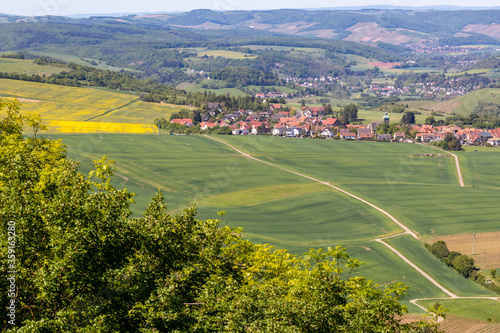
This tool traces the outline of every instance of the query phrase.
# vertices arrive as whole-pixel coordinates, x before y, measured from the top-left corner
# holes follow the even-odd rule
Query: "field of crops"
[[[444,263],[433,255],[424,247],[422,243],[416,240],[412,237],[408,235],[403,235],[396,237],[387,239],[386,242],[397,249],[400,252],[421,268],[425,268],[426,273],[447,289],[459,296],[495,296],[494,293],[480,286],[458,274]]]
[[[157,129],[155,125],[124,123],[95,122],[75,121],[47,121],[48,133],[75,133],[73,134],[82,133],[107,133],[150,134],[157,133]]]
[[[332,183],[363,197],[388,210],[401,221],[423,236],[429,236],[475,232],[499,231],[498,218],[500,208],[496,203],[496,189],[484,187],[460,187],[453,159],[449,157],[420,157],[414,156],[430,150],[426,146],[391,143],[347,142],[331,142],[324,139],[313,144],[308,140],[294,140],[275,138],[265,138],[252,140],[238,137],[226,137],[227,141],[260,158]],[[500,150],[491,149],[498,154],[490,156],[493,160],[500,160]],[[493,176],[492,183],[498,182],[497,176]]]
[[[20,74],[26,74],[30,76],[33,74],[40,75],[48,75],[59,73],[62,71],[62,67],[50,66],[46,66],[38,65],[34,64],[32,60],[15,59],[5,58],[0,58],[0,72],[16,72]]]
[[[68,146],[69,157],[82,161],[82,171],[89,171],[92,160],[105,155],[117,161],[114,185],[139,194],[135,197],[134,214],[140,214],[159,187],[163,190],[170,210],[175,213],[187,205],[197,204],[199,219],[215,218],[218,211],[224,210],[229,213],[221,220],[223,224],[244,228],[244,235],[252,241],[271,244],[300,254],[312,247],[345,246],[353,257],[365,262],[356,274],[367,276],[380,284],[402,282],[411,287],[409,291],[410,298],[441,297],[447,296],[383,245],[372,239],[402,232],[397,226],[371,207],[325,186],[267,165],[247,159],[219,143],[200,136],[110,135],[87,135],[59,135]],[[303,140],[267,137],[228,137],[222,138],[257,157],[275,164],[325,180],[357,194],[384,208],[424,236],[469,228],[470,208],[463,201],[459,208],[449,204],[461,190],[471,191],[466,196],[472,205],[478,205],[474,190],[487,190],[473,187],[459,188],[452,158],[425,158],[412,156],[416,153],[436,152],[428,147],[418,145],[320,140]],[[460,295],[492,295],[487,291],[464,279],[437,260],[418,242],[405,236],[386,240],[446,287]],[[498,225],[486,213],[482,227],[498,230]],[[420,309],[405,301],[412,313],[422,313]],[[487,206],[498,216],[498,209],[487,201],[482,207]],[[449,201],[435,196],[453,193]],[[448,228],[447,222],[453,215],[454,228]]]
[[[497,323],[494,327],[498,330],[488,330],[484,332],[500,332],[500,309],[500,302],[498,301],[486,299],[440,299],[438,300],[432,300],[418,301],[419,304],[428,307],[438,302],[446,308],[450,310],[450,314],[457,316],[462,316],[477,319],[483,321],[490,319],[492,323]],[[464,332],[466,331],[457,330],[454,332]]]
[[[182,87],[185,91],[194,93],[201,92],[212,92],[218,95],[221,95],[229,93],[232,96],[246,96],[248,95],[244,92],[236,88],[224,88],[225,83],[224,81],[214,80],[206,80],[206,82],[214,81],[218,81],[221,86],[223,87],[214,89],[210,88],[203,88],[202,85],[203,83],[198,84],[194,83],[186,84],[188,85],[183,85]]]
[[[378,284],[402,282],[412,287],[409,292],[412,298],[433,297],[442,297],[446,295],[406,264],[398,259],[396,255],[372,239],[401,232],[400,228],[372,208],[328,187],[245,158],[217,142],[199,136],[107,135],[59,135],[67,145],[70,157],[82,161],[82,171],[89,171],[91,160],[106,155],[117,162],[114,185],[121,188],[125,187],[137,194],[134,212],[139,215],[159,187],[163,189],[170,211],[178,211],[188,204],[197,204],[200,219],[216,218],[216,212],[223,210],[229,213],[223,219],[223,224],[244,228],[245,237],[260,243],[269,243],[296,253],[303,253],[312,247],[345,246],[353,258],[366,262],[356,274],[368,276]],[[324,150],[332,150],[334,141],[308,141],[311,155]],[[282,148],[277,138],[269,138],[275,147]],[[404,302],[414,313],[421,313],[420,309]],[[352,150],[341,142],[343,153]],[[296,152],[298,158],[308,154]],[[247,139],[249,145],[257,137]],[[387,154],[390,160],[397,155]],[[287,140],[291,144],[300,140]]]
[[[114,133],[150,133],[155,118],[163,117],[168,119],[171,114],[179,110],[181,106],[150,103],[139,101],[138,97],[127,93],[123,93],[101,89],[69,87],[12,80],[0,79],[0,98],[5,97],[18,98],[22,104],[21,111],[25,113],[38,113],[49,127],[50,132],[60,131],[65,134],[73,128],[78,129],[75,133],[82,133],[87,129],[92,133],[104,130]]]
[[[496,88],[485,88],[473,92],[464,96],[460,97],[456,100],[461,102],[461,104],[453,110],[455,113],[467,115],[471,113],[474,109],[480,102],[485,103],[489,103],[500,104],[500,89]]]

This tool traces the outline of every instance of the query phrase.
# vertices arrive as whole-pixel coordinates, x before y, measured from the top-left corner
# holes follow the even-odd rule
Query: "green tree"
[[[495,278],[497,274],[497,270],[492,268],[491,270],[490,268],[490,275],[493,277],[491,278]]]
[[[404,111],[402,118],[400,122],[402,124],[406,124],[408,125],[415,124],[415,116],[414,112],[410,111],[406,111],[405,113]]]
[[[445,307],[438,302],[437,302],[427,309],[427,310],[434,318],[436,322],[439,322],[439,318],[446,319],[446,317],[445,313],[449,311],[448,309],[444,308]]]
[[[436,241],[431,247],[431,251],[437,258],[442,259],[448,257],[448,256],[450,253],[450,252],[447,247],[445,242],[443,241]]]
[[[466,255],[459,255],[453,259],[451,263],[454,268],[461,274],[465,277],[467,278],[475,269],[474,263],[474,259]]]
[[[425,119],[425,124],[429,125],[433,125],[435,122],[435,118],[432,116],[430,116]]]

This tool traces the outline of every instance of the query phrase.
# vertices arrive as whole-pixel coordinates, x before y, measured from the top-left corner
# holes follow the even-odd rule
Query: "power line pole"
[[[475,255],[475,233],[473,233],[473,251],[472,255]]]

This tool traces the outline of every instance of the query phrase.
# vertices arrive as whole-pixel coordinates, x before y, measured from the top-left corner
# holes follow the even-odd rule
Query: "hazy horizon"
[[[483,7],[500,9],[498,0],[478,0],[473,3],[463,0],[450,1],[444,0],[440,3],[430,0],[417,1],[413,0],[394,0],[385,2],[378,0],[358,0],[333,2],[326,0],[315,1],[313,7],[309,1],[297,0],[277,0],[273,1],[255,0],[251,1],[243,0],[191,0],[166,4],[159,0],[146,0],[139,2],[110,0],[105,2],[94,0],[89,0],[84,3],[73,0],[5,0],[0,3],[0,13],[11,15],[36,16],[54,15],[59,16],[92,15],[143,13],[176,12],[185,12],[197,9],[206,9],[226,11],[237,10],[264,10],[287,9],[307,9],[311,10],[362,7],[386,7],[390,9],[394,7],[442,7],[440,6],[478,8]]]

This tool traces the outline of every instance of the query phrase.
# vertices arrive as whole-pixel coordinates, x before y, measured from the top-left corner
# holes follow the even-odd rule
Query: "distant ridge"
[[[264,9],[240,10],[243,11],[268,11],[284,9],[291,10],[306,10],[310,11],[333,10],[349,10],[358,11],[374,9],[377,10],[428,10],[445,11],[468,10],[500,10],[500,6],[487,7],[485,6],[460,6],[446,5],[424,6],[405,6],[383,5],[373,5],[369,6],[356,6],[334,7],[306,8],[290,8]],[[162,11],[154,12],[150,11],[142,12],[103,13],[76,13],[78,14],[65,15],[65,17],[74,18],[84,18],[101,16],[117,17],[135,15],[158,15],[173,14],[186,13],[191,11]],[[3,16],[24,16],[22,15],[18,15],[0,14]],[[228,12],[232,10],[210,10],[214,11]],[[198,9],[192,9],[195,10],[200,10]]]

